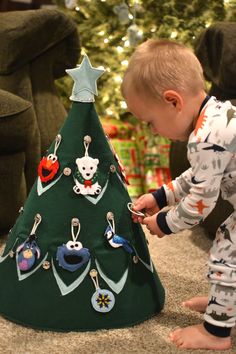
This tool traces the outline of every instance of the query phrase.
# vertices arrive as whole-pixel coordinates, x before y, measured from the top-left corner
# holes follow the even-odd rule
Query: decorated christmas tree
[[[78,331],[125,327],[138,323],[160,312],[164,304],[164,291],[150,257],[145,236],[139,224],[133,223],[130,210],[131,201],[126,188],[124,171],[103,130],[94,107],[94,97],[97,93],[96,81],[103,71],[92,67],[86,55],[80,65],[74,69],[66,70],[74,81],[71,99],[73,103],[65,123],[39,165],[37,179],[25,204],[20,210],[20,214],[9,235],[4,252],[0,258],[0,280],[2,278],[0,296],[0,313],[9,320],[28,326],[46,330],[65,331],[78,330]]]
[[[196,0],[192,1],[180,0],[108,0],[52,0],[57,4],[59,9],[72,18],[77,25],[81,40],[82,50],[86,52],[94,66],[103,65],[108,73],[102,77],[99,84],[101,98],[96,106],[100,118],[111,117],[124,120],[127,116],[125,103],[120,91],[120,85],[130,57],[137,45],[150,38],[167,38],[182,42],[189,46],[193,46],[195,40],[202,31],[211,24],[225,19],[235,21],[235,0]],[[68,88],[71,84],[69,76],[58,80],[61,97],[66,106],[68,103]]]
[[[174,0],[95,0],[54,0],[60,10],[72,18],[77,25],[81,41],[82,51],[86,52],[95,66],[103,65],[108,73],[102,76],[99,84],[100,98],[96,104],[96,108],[103,125],[111,135],[112,142],[119,154],[121,161],[125,164],[129,183],[128,190],[131,197],[137,197],[144,193],[150,192],[171,180],[169,166],[169,151],[170,141],[163,137],[151,135],[149,130],[127,111],[126,104],[121,94],[120,85],[130,57],[137,45],[150,38],[167,38],[184,43],[193,48],[195,40],[204,29],[216,21],[230,20],[235,22],[235,0],[196,0],[192,1]],[[67,76],[56,81],[64,105],[69,108],[68,90],[71,85],[71,78]],[[133,127],[125,129],[124,123],[129,124]]]

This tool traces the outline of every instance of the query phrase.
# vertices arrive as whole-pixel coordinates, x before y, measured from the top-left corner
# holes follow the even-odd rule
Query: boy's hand
[[[150,216],[155,214],[156,213],[160,210],[159,206],[157,204],[156,200],[152,194],[150,193],[143,195],[134,202],[133,206],[133,210],[135,211],[139,211],[143,212],[144,211],[146,215]],[[135,222],[139,222],[142,223],[143,219],[143,217],[132,215],[133,219]]]
[[[147,228],[152,235],[156,235],[160,238],[161,238],[166,235],[160,230],[160,229],[158,225],[156,220],[157,214],[154,214],[154,215],[143,218],[142,223],[144,226],[145,224]]]

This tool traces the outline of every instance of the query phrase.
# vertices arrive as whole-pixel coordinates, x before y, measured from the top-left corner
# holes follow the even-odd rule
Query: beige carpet
[[[148,235],[151,254],[155,265],[166,290],[166,305],[164,311],[154,318],[134,327],[127,329],[79,333],[71,332],[66,334],[31,330],[9,322],[0,317],[0,354],[130,354],[163,354],[182,353],[186,351],[176,349],[168,339],[169,332],[176,327],[189,325],[201,322],[201,315],[181,308],[181,301],[193,296],[207,293],[208,284],[204,277],[206,269],[207,252],[211,243],[199,226],[193,231],[186,231],[174,236],[161,239]],[[232,350],[223,351],[226,354],[236,354],[236,334],[233,335],[234,346]],[[187,353],[217,353],[214,351],[198,350],[190,351]]]

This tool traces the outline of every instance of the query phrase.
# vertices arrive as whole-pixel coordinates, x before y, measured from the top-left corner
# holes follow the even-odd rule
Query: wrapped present
[[[102,118],[101,121],[104,131],[107,136],[112,139],[115,138],[120,138],[124,139],[131,138],[134,132],[135,128],[133,125],[128,122],[126,122],[110,117],[105,117],[107,118]]]
[[[108,137],[111,138],[111,143],[116,153],[120,159],[124,167],[129,184],[128,186],[128,190],[131,197],[137,197],[144,193],[155,190],[164,183],[168,183],[170,181],[169,160],[169,153],[170,143],[168,139],[160,136],[151,136],[149,131],[145,125],[139,124],[135,125],[128,122],[125,122],[109,117],[102,120],[103,128]]]
[[[161,186],[170,182],[171,181],[171,177],[170,170],[168,167],[159,168],[161,167],[157,167],[155,168],[147,169],[145,176],[145,192],[149,192],[149,193],[154,191]]]
[[[119,157],[121,161],[124,166],[127,179],[128,179],[129,185],[127,186],[129,193],[131,197],[136,197],[140,196],[143,192],[143,184],[142,182],[143,178],[140,163],[140,159],[139,150],[135,141],[131,139],[111,139],[111,143],[116,153]]]
[[[169,167],[169,152],[170,144],[168,139],[161,137],[157,136],[153,141],[146,141],[145,148],[143,152],[144,165],[148,168],[154,167]]]
[[[142,169],[144,177],[145,188],[145,192],[150,192],[155,190],[159,187],[164,183],[168,183],[171,179],[169,167],[169,151],[170,145],[169,140],[163,137],[158,136],[153,139],[147,140],[145,147],[142,153],[142,158],[143,164]]]

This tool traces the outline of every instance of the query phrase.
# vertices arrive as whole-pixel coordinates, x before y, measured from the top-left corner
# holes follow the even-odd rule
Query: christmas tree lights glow
[[[73,9],[65,7],[65,0],[55,0],[61,10],[65,12],[77,22],[83,49],[97,67],[103,65],[106,69],[106,73],[101,79],[99,85],[100,97],[109,96],[106,108],[112,109],[115,118],[119,119],[126,115],[124,105],[120,104],[123,99],[119,90],[121,80],[117,77],[122,77],[126,68],[130,56],[135,48],[135,46],[149,38],[168,38],[182,42],[191,46],[199,33],[205,28],[215,21],[220,21],[226,18],[232,20],[236,20],[235,9],[235,1],[229,0],[211,0],[207,1],[197,0],[193,2],[189,2],[173,0],[161,0],[157,1],[149,0],[139,0],[121,1],[113,0],[108,1],[72,0],[75,5]],[[60,93],[63,97],[63,102],[68,109],[70,105],[66,94],[70,91],[72,83],[70,78],[62,78],[59,84]],[[99,114],[104,117],[104,106],[98,102],[97,109]],[[111,68],[110,72],[106,68]]]

